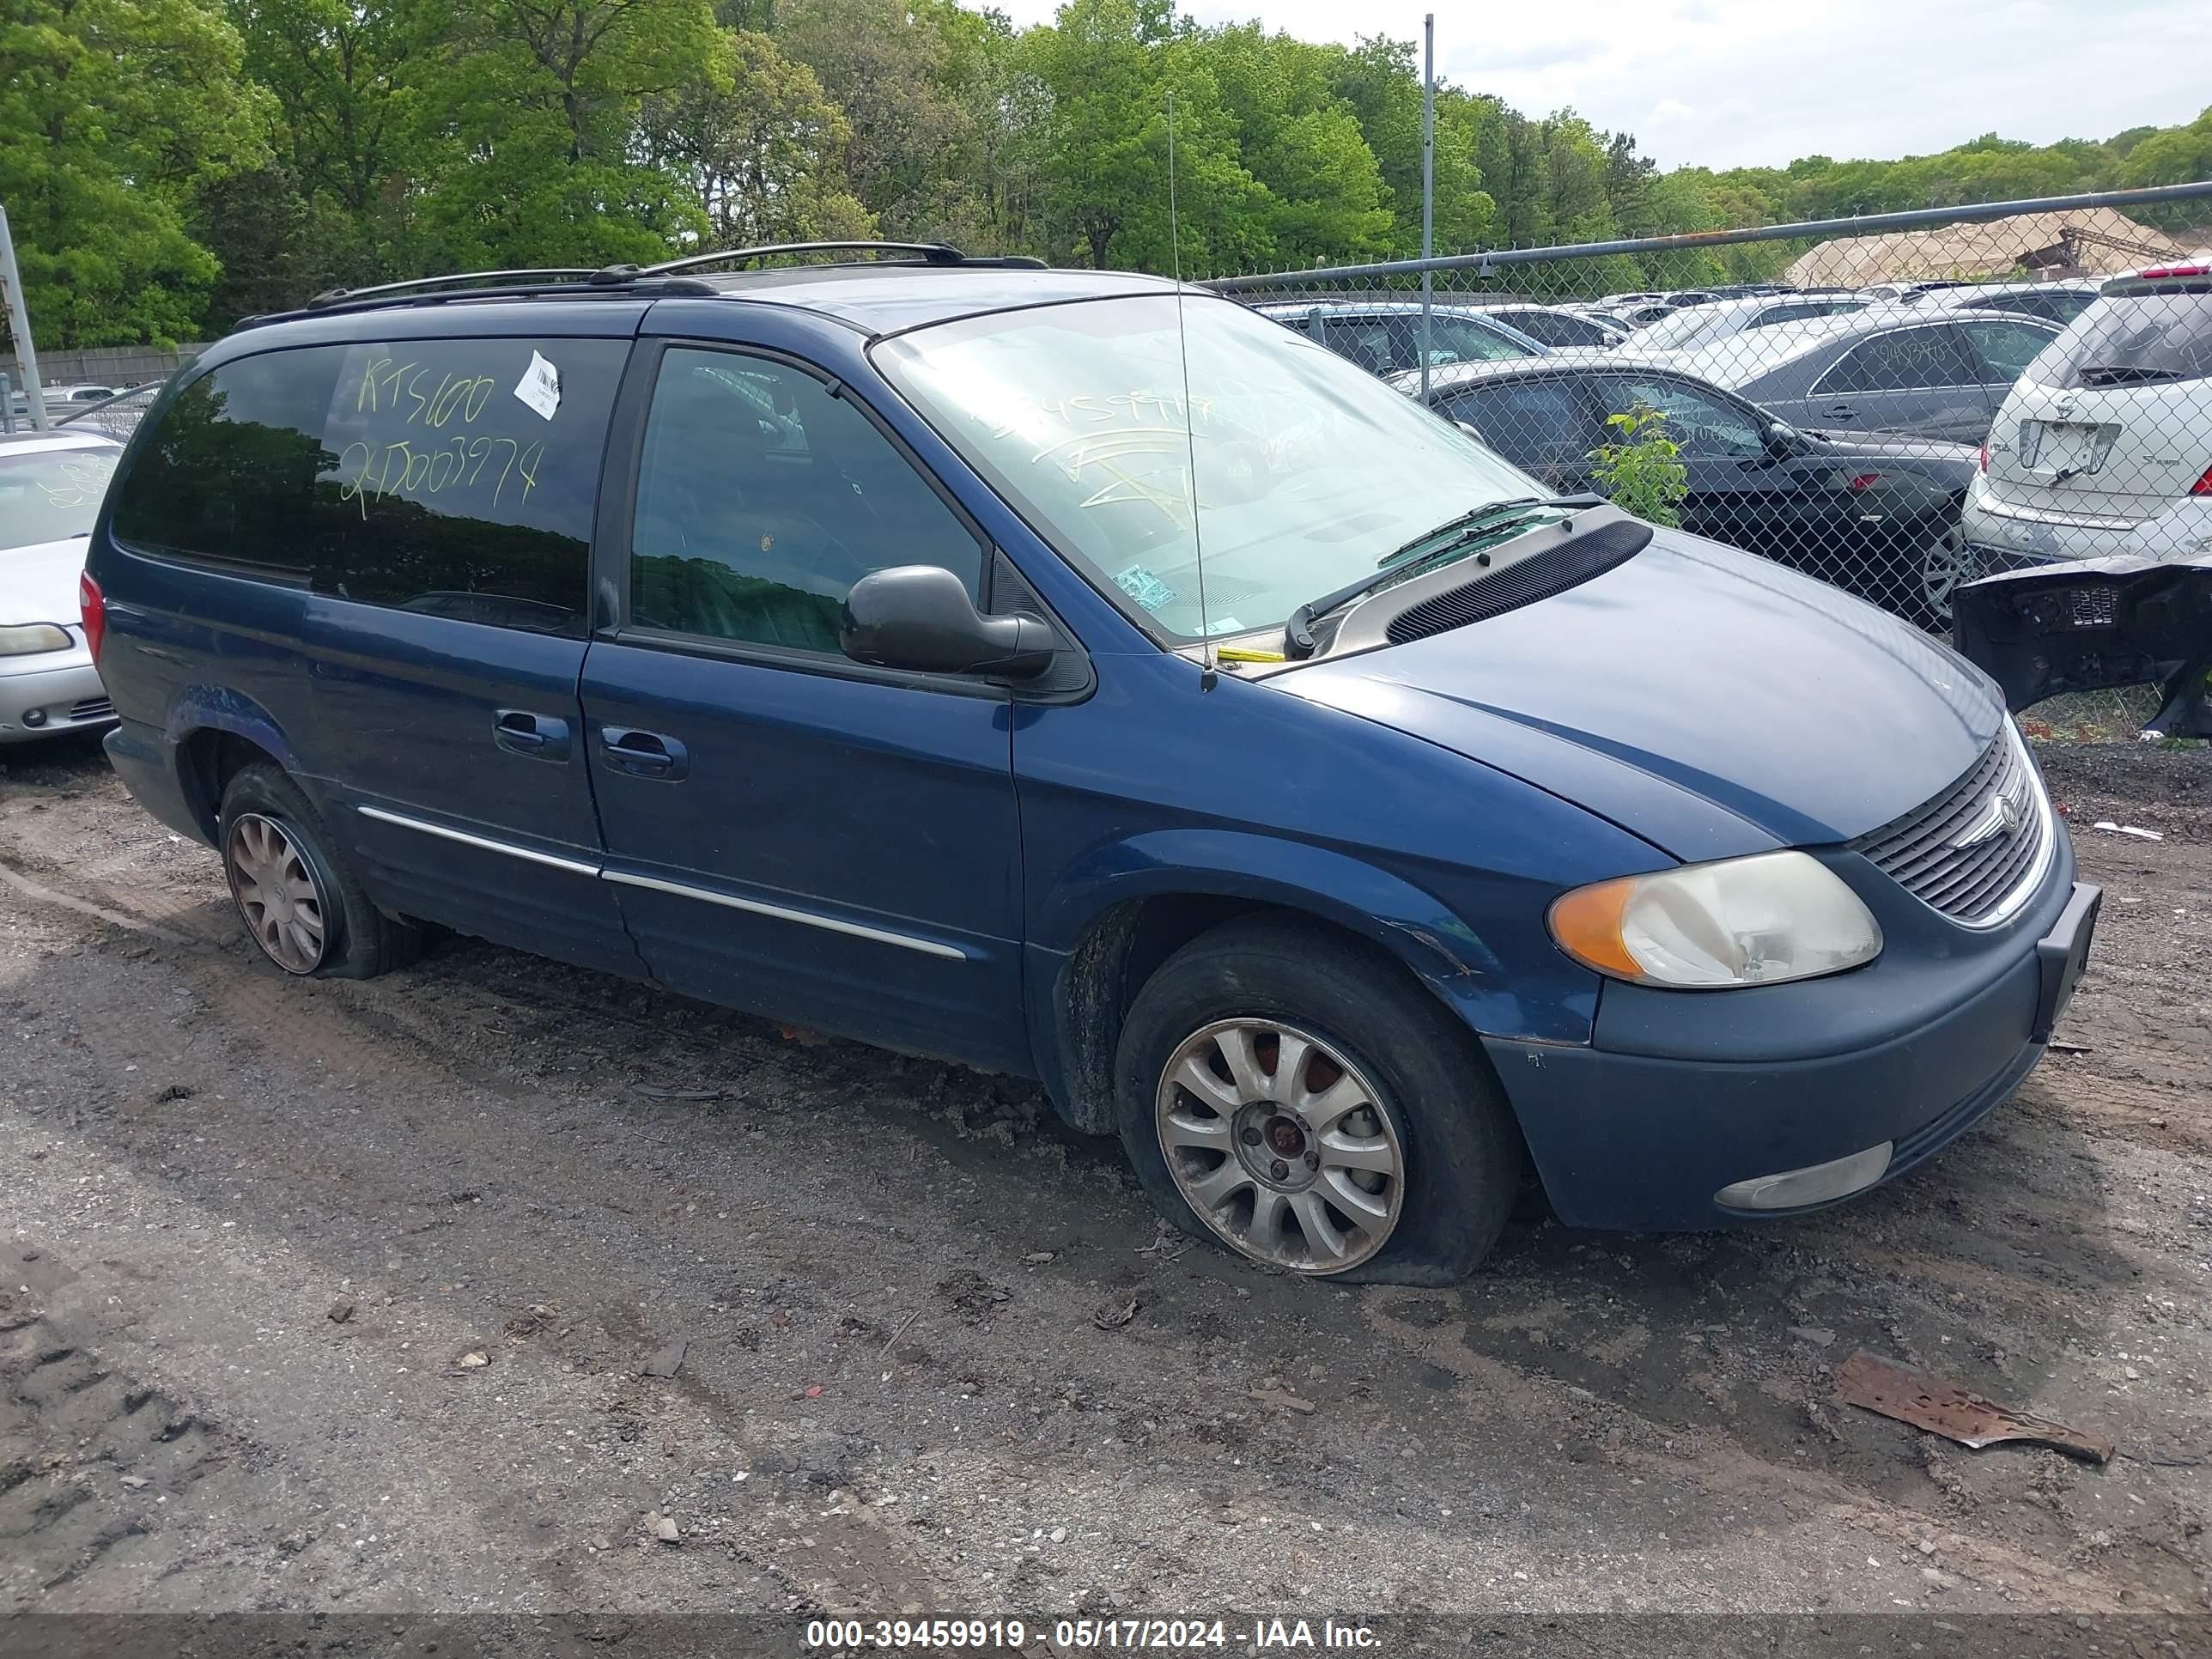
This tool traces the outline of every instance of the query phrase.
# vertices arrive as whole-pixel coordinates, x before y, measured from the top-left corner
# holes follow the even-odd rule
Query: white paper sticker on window
[[[552,420],[561,399],[560,375],[557,368],[533,349],[530,363],[513,394],[547,421]]]

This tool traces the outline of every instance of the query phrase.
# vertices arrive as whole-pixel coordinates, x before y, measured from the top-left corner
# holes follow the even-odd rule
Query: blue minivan
[[[218,848],[246,929],[286,973],[360,977],[404,964],[432,928],[454,930],[775,1018],[1038,1080],[1073,1126],[1117,1134],[1164,1215],[1255,1261],[1300,1273],[1435,1284],[1467,1273],[1494,1242],[1528,1167],[1570,1224],[1693,1228],[1826,1206],[1922,1162],[1984,1115],[2034,1066],[2086,957],[2096,908],[2033,763],[1988,679],[1942,645],[1854,598],[1743,553],[1541,489],[1468,435],[1323,349],[1202,289],[925,247],[839,248],[851,261],[702,275],[713,256],[646,270],[498,273],[354,292],[241,327],[175,378],[133,437],[91,542],[83,618],[121,722],[107,748],[132,793],[159,819]]]

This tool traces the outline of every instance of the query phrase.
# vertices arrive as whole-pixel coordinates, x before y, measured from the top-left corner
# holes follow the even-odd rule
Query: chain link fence
[[[2115,555],[2169,562],[2212,552],[2212,182],[2191,185],[1723,232],[1231,277],[1211,284],[1429,404],[1553,491],[1598,490],[1627,508],[1818,577],[1941,636],[1951,634],[1954,588],[1980,574]],[[2160,708],[2161,692],[2149,684],[2078,693],[2038,705],[2023,720],[2061,738],[2130,737]],[[2201,228],[2168,232],[2130,216],[2129,209]]]

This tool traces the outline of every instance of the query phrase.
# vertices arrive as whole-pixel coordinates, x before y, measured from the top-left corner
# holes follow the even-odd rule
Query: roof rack
[[[592,279],[599,273],[593,267],[523,269],[457,273],[385,283],[354,289],[333,288],[307,300],[305,309],[319,309],[342,303],[350,303],[374,297],[433,290],[480,282],[514,283]]]
[[[1045,269],[1044,262],[1025,255],[971,256],[945,244],[872,240],[822,240],[768,245],[694,253],[647,266],[626,264],[599,267],[554,267],[459,272],[349,289],[332,289],[313,297],[298,312],[267,313],[242,319],[236,326],[244,329],[295,315],[470,299],[618,297],[647,285],[659,295],[709,295],[720,291],[701,281],[684,278],[678,273],[713,264],[817,252],[871,252],[909,255],[914,258],[879,262],[939,268]]]

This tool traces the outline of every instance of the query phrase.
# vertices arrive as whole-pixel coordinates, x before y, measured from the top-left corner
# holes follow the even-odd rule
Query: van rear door
[[[590,551],[609,417],[640,307],[592,304],[483,319],[466,335],[389,338],[330,348],[334,370],[302,630],[318,715],[315,762],[379,902],[536,953],[615,972],[641,973],[611,889],[597,877],[601,852],[577,695],[588,633]]]

